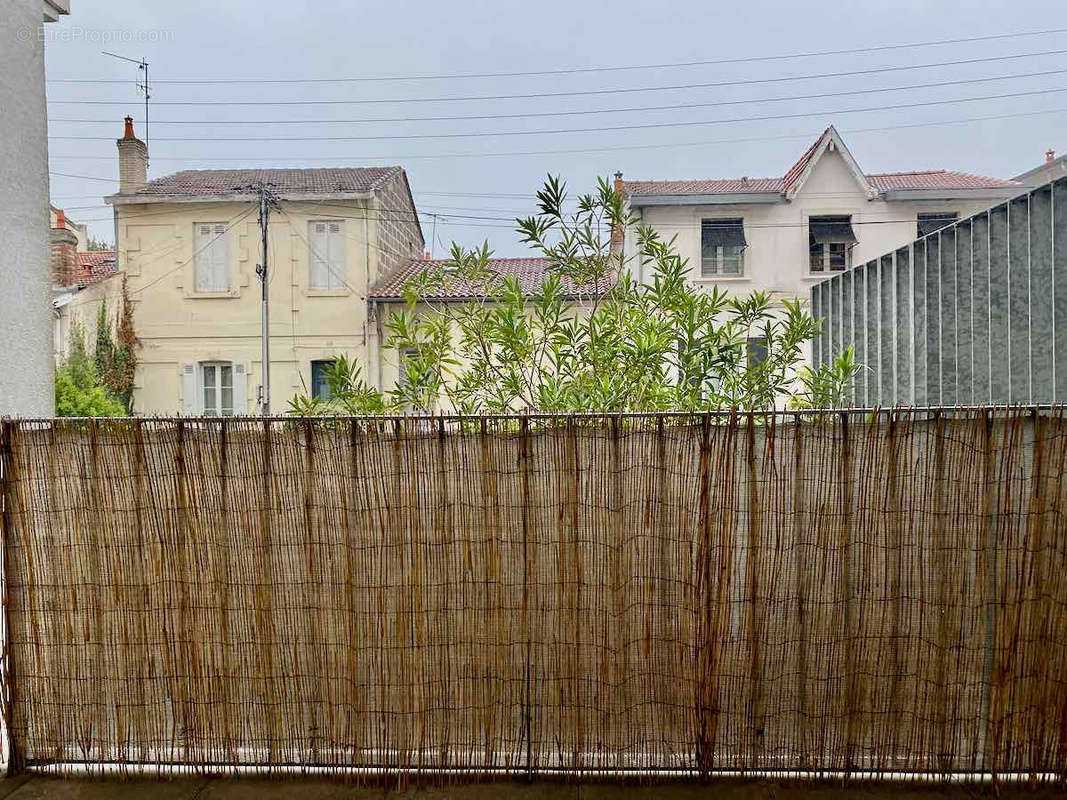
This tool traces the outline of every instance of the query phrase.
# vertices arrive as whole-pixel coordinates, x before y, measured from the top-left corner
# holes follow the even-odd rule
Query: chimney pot
[[[124,136],[117,141],[119,160],[120,192],[124,193],[137,191],[147,183],[147,172],[148,154],[147,145],[136,137],[133,127],[133,120],[131,116],[125,117]]]
[[[58,209],[56,215],[56,228],[61,229],[66,229],[66,222],[65,211],[61,209]]]
[[[1046,162],[1052,162],[1055,158],[1055,151],[1050,148],[1045,153],[1046,158]]]

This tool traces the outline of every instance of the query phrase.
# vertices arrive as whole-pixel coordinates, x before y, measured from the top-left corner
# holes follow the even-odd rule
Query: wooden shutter
[[[195,260],[195,284],[197,292],[224,292],[229,290],[229,271],[228,246],[225,223],[197,223],[194,236]]]
[[[197,223],[195,227],[194,250],[195,287],[197,292],[210,292],[213,281],[214,266],[210,249],[210,243],[212,236],[212,225],[205,223]]]
[[[248,414],[248,362],[234,362],[232,379],[233,381],[233,412],[235,416],[242,416]]]
[[[328,284],[331,289],[338,290],[344,288],[347,277],[346,273],[345,250],[342,222],[328,222],[328,257],[329,269]]]
[[[214,270],[214,291],[224,292],[229,290],[229,272],[228,243],[226,233],[226,225],[222,223],[215,223],[213,233],[214,240],[211,247]]]
[[[329,256],[328,247],[328,241],[327,222],[311,222],[310,227],[310,234],[309,238],[310,250],[309,258],[310,262],[310,289],[326,289],[330,286],[327,260]]]
[[[182,373],[183,413],[188,416],[192,416],[198,414],[199,400],[198,385],[196,365],[189,363],[182,366]]]

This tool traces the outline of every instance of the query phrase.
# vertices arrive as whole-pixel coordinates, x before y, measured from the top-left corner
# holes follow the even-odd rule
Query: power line
[[[414,160],[433,160],[451,158],[476,158],[555,155],[568,154],[600,154],[638,150],[690,147],[705,147],[714,145],[816,138],[822,131],[815,133],[789,134],[680,142],[531,150],[519,151],[482,150],[471,152],[397,154],[385,156],[363,156],[363,160],[392,162]],[[961,124],[1067,113],[1067,108],[1050,109],[954,119],[840,130],[841,134],[851,134],[927,128]],[[154,158],[155,161],[171,161],[189,163],[247,163],[250,158],[288,163],[299,162],[321,163],[326,160],[342,160],[346,157],[278,157],[266,156],[214,157],[174,156]],[[51,159],[80,160],[103,160],[114,162],[115,156],[73,155],[49,153]],[[96,176],[81,176],[49,172],[54,175],[115,183],[118,179]]]
[[[858,54],[944,45],[980,42],[1049,35],[1067,32],[1067,27],[1035,31],[1029,31],[908,43],[887,44],[845,49],[695,61],[591,67],[577,67],[549,70],[498,72],[348,77],[271,79],[253,78],[173,79],[156,81],[157,84],[192,85],[219,84],[274,84],[375,82],[520,77],[626,71],[778,61],[804,58]],[[128,82],[111,79],[50,79],[48,83],[94,84],[120,84]]]
[[[1067,87],[964,98],[945,99],[874,106],[854,109],[821,110],[793,113],[692,121],[678,121],[593,127],[540,130],[487,131],[454,133],[372,135],[348,136],[248,137],[157,137],[157,141],[180,142],[290,142],[410,140],[480,138],[491,136],[520,136],[594,133],[731,124],[743,122],[758,122],[800,118],[897,110],[1053,94],[1067,92]],[[113,137],[70,136],[48,136],[50,140],[110,141]]]
[[[974,84],[1064,74],[1067,69],[1051,70],[990,77],[942,81],[880,88],[862,89],[782,97],[760,98],[666,105],[603,109],[587,109],[564,111],[511,113],[507,114],[453,115],[413,117],[377,117],[353,119],[268,119],[244,120],[156,120],[155,125],[271,125],[352,124],[458,121],[556,117],[643,112],[686,110],[690,109],[831,98]],[[114,125],[114,119],[90,119],[50,118],[49,122]]]
[[[584,97],[589,96],[741,86],[877,74],[890,72],[1007,61],[1067,53],[1064,49],[998,56],[975,58],[922,64],[882,67],[858,70],[738,80],[640,87],[496,95],[476,95],[410,98],[337,100],[277,100],[263,101],[241,100],[192,100],[156,101],[156,105],[191,106],[212,106],[216,105],[235,106],[355,105],[401,103],[451,102],[494,100],[533,99],[553,97]],[[126,105],[128,101],[92,100],[50,100],[49,104],[80,105]]]

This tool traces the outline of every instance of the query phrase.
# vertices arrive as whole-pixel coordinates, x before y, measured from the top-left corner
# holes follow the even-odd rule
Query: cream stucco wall
[[[82,328],[87,346],[91,352],[96,336],[98,316],[102,304],[106,304],[106,313],[111,321],[113,331],[117,324],[119,313],[122,307],[122,275],[117,273],[77,291],[66,292],[54,300],[55,314],[53,334],[56,364],[60,364],[68,357],[70,350],[70,338],[72,326],[77,322]]]
[[[901,201],[868,198],[837,151],[823,154],[796,197],[790,202],[693,206],[647,206],[640,209],[643,221],[666,237],[676,236],[677,251],[689,260],[692,280],[702,286],[718,285],[734,295],[745,295],[757,290],[773,292],[780,297],[798,297],[806,302],[811,284],[834,273],[809,273],[808,217],[823,215],[850,215],[858,242],[852,253],[852,264],[856,265],[889,252],[916,238],[917,213],[955,210],[962,218],[994,203],[989,199]],[[705,219],[743,217],[747,244],[743,277],[700,278],[701,221]],[[629,248],[635,236],[629,235],[626,242]]]
[[[119,267],[127,272],[136,328],[142,344],[135,389],[135,413],[144,414],[200,413],[202,405],[199,397],[191,410],[186,404],[182,368],[214,360],[246,365],[247,404],[236,413],[254,413],[262,373],[260,334],[260,284],[255,270],[260,259],[260,234],[256,209],[247,202],[212,202],[118,205]],[[331,200],[327,210],[316,204],[282,201],[282,211],[271,214],[269,230],[272,413],[284,413],[290,398],[311,385],[311,362],[344,353],[367,365],[367,287],[381,269],[375,220],[372,201]],[[195,290],[194,224],[230,222],[247,213],[224,234],[229,243],[230,292],[201,294]],[[339,220],[344,226],[346,288],[335,291],[311,290],[309,228],[311,221]]]

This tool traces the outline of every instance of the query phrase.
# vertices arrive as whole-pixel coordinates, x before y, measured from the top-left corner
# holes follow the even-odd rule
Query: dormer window
[[[850,216],[814,216],[809,218],[809,267],[811,272],[843,271],[851,266],[851,252],[857,241],[853,230]]]
[[[743,275],[743,256],[747,243],[745,239],[742,217],[728,219],[702,219],[701,230],[701,278],[712,278],[722,276],[735,277]]]

